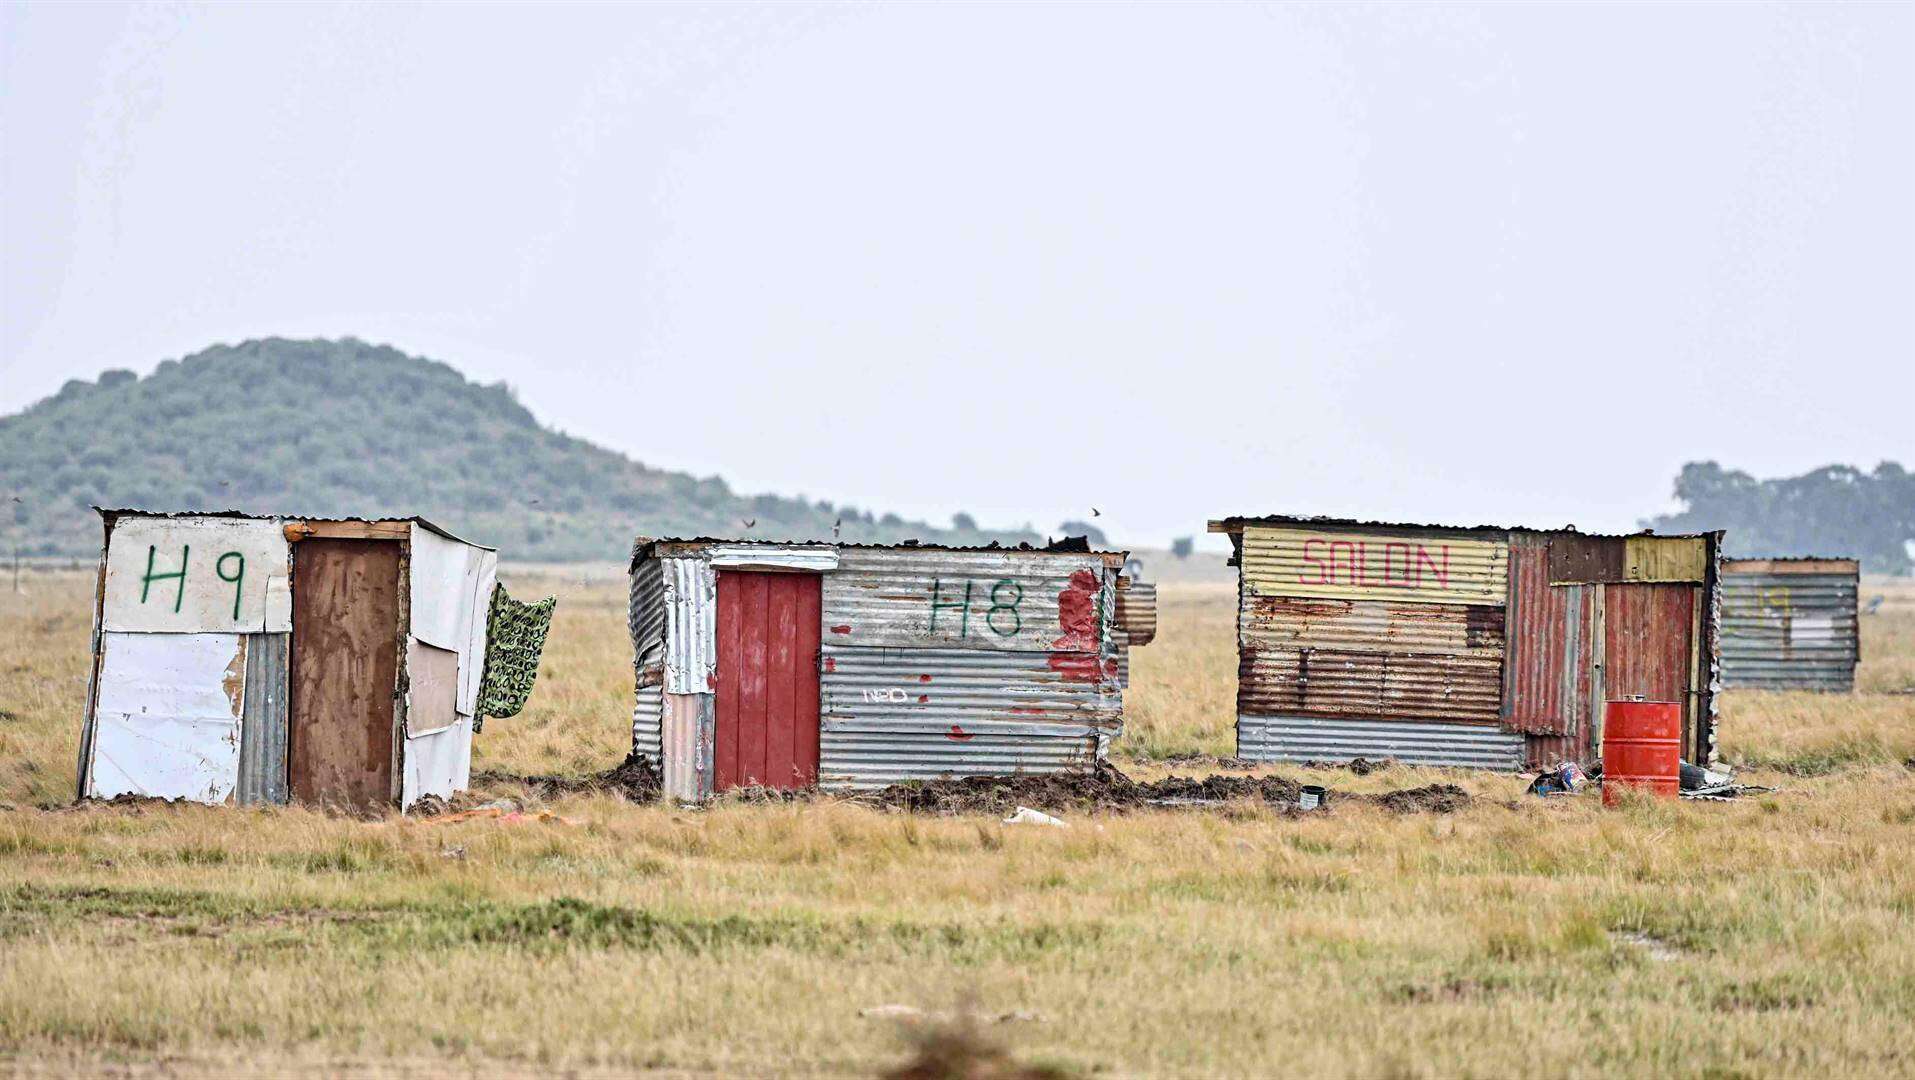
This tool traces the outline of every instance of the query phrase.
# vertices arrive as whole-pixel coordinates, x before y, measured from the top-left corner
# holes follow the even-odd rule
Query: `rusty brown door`
[[[1699,690],[1694,634],[1699,589],[1692,585],[1631,583],[1605,585],[1606,626],[1604,668],[1604,697],[1611,702],[1639,697],[1648,701],[1678,702],[1683,706],[1684,740],[1689,744],[1695,731],[1695,691]]]
[[[378,807],[393,802],[394,695],[397,683],[400,549],[398,542],[312,538],[299,542],[294,548],[290,737],[288,770],[293,801],[356,808]]]

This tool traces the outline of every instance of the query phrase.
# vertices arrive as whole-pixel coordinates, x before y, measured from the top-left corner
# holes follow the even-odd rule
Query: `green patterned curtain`
[[[533,603],[523,603],[513,600],[502,585],[495,587],[488,617],[487,646],[474,731],[479,731],[485,717],[512,717],[522,710],[533,688],[543,647],[551,624],[557,599],[549,598]]]

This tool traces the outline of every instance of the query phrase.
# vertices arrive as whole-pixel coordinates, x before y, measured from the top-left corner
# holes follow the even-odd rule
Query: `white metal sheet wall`
[[[704,694],[711,692],[716,664],[715,624],[716,616],[716,579],[709,562],[694,558],[672,558],[663,560],[666,628],[665,688],[670,694]]]
[[[1095,629],[1080,641],[1071,624],[1082,607],[1107,631],[1112,604],[1106,567],[1097,555],[846,548],[841,553],[838,569],[823,576],[822,607],[826,643],[839,645],[996,650],[1043,652],[1061,648],[1098,651]]]

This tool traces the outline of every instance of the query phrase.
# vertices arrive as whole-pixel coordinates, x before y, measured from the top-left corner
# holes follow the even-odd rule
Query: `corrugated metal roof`
[[[1803,557],[1752,558],[1748,559],[1723,559],[1721,566],[1724,574],[1762,573],[1785,574],[1846,574],[1860,576],[1859,560],[1843,557]]]
[[[1208,521],[1210,532],[1237,532],[1250,525],[1267,525],[1369,529],[1407,529],[1441,531],[1455,533],[1487,533],[1534,532],[1620,539],[1629,536],[1647,536],[1656,535],[1685,538],[1719,536],[1720,532],[1673,534],[1656,534],[1647,530],[1632,534],[1585,533],[1570,525],[1557,528],[1520,525],[1498,525],[1492,524],[1465,526],[1452,524],[1395,522],[1345,518],[1323,515],[1287,515],[1275,514],[1234,516]]]
[[[235,510],[162,512],[133,508],[112,508],[95,505],[91,508],[107,519],[125,516],[133,517],[183,519],[192,518],[218,518],[286,522],[307,521],[337,523],[355,522],[400,524],[411,523],[452,541],[494,552],[496,548],[467,540],[420,516],[366,516],[332,517],[320,515],[290,514],[255,514]]]
[[[726,547],[746,548],[756,546],[781,548],[849,551],[958,552],[989,553],[1041,556],[1082,555],[1094,556],[1107,565],[1123,566],[1129,551],[1092,549],[1078,538],[1054,542],[1046,548],[1025,544],[1010,546],[994,543],[981,546],[953,546],[910,542],[883,544],[712,537],[707,536],[683,538],[642,536],[635,539],[632,551],[632,563],[649,556],[657,556],[660,546],[680,546],[691,549],[708,549]],[[689,550],[673,554],[700,554],[704,552]]]

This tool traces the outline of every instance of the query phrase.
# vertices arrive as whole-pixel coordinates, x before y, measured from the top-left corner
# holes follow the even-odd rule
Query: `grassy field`
[[[1592,800],[1530,800],[1517,777],[1397,769],[1309,775],[1358,792],[1452,779],[1479,797],[1461,813],[1399,816],[1356,804],[1297,819],[1257,806],[1075,818],[1066,830],[888,814],[838,802],[684,810],[581,795],[549,803],[559,821],[344,820],[302,811],[153,806],[69,806],[85,680],[89,576],[29,575],[26,594],[0,596],[0,1073],[161,1072],[872,1074],[908,1059],[910,1027],[859,1013],[885,1004],[1027,1016],[982,1029],[1017,1061],[1081,1075],[1915,1075],[1915,696],[1890,692],[1915,685],[1915,588],[1892,586],[1883,614],[1865,619],[1862,692],[1849,697],[1732,692],[1724,701],[1724,752],[1777,794],[1730,804],[1635,804],[1606,813]],[[619,580],[567,571],[511,580],[515,595],[560,594],[559,617],[532,706],[522,718],[488,723],[474,767],[540,773],[603,770],[626,750],[631,672]],[[1138,653],[1120,764],[1138,776],[1163,775],[1170,754],[1229,754],[1234,667],[1230,587],[1196,581],[1165,585],[1160,639]]]

